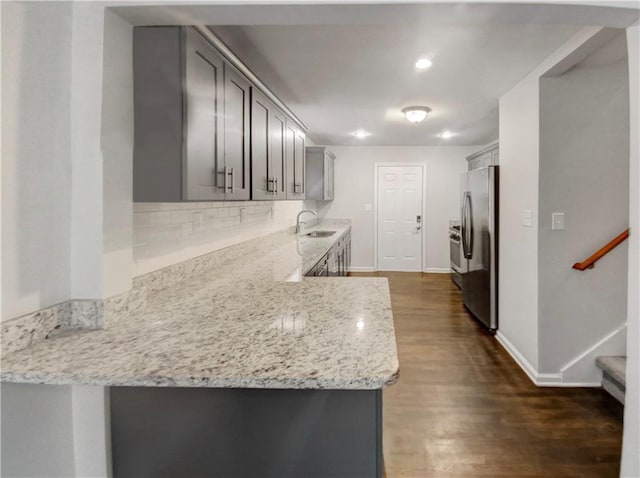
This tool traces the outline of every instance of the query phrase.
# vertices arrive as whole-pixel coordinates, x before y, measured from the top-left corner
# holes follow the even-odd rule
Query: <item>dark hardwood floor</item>
[[[596,478],[618,477],[622,435],[623,407],[602,390],[582,388],[537,388],[497,342],[464,309],[459,292],[446,274],[394,273],[354,274],[354,276],[383,276],[389,279],[400,363],[400,377],[398,383],[384,390],[384,458],[387,477],[437,478],[500,477],[525,478],[591,477]]]

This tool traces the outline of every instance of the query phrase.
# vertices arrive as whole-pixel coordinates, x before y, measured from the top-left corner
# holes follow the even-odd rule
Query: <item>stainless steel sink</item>
[[[320,230],[318,231],[314,231],[303,235],[306,237],[317,238],[322,238],[329,237],[335,234],[337,232],[335,231],[324,231]]]

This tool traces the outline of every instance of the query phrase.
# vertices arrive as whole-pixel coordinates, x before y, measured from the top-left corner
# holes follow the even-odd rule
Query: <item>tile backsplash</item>
[[[295,216],[303,205],[303,201],[223,201],[217,202],[149,203],[133,203],[134,250],[134,275],[139,275],[164,267],[225,247],[288,227],[295,223]]]

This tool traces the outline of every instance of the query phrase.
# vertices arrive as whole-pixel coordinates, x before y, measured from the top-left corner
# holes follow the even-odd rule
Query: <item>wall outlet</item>
[[[564,224],[565,214],[563,213],[552,213],[552,230],[564,230]]]
[[[531,210],[523,210],[522,213],[522,225],[525,227],[532,227],[533,223],[533,214]]]

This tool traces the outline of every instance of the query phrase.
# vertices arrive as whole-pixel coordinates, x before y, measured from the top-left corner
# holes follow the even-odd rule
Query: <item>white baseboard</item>
[[[374,272],[376,271],[375,268],[371,267],[364,267],[352,266],[349,268],[349,272]]]
[[[537,386],[542,387],[601,387],[601,373],[577,373],[581,368],[586,369],[592,372],[591,367],[595,368],[595,356],[602,355],[602,344],[606,343],[610,343],[612,337],[616,336],[619,339],[618,335],[621,330],[617,329],[595,345],[565,366],[559,373],[539,373],[536,369],[517,349],[499,330],[496,334],[496,339],[526,374],[531,381]]]
[[[451,268],[427,268],[422,271],[424,273],[433,273],[446,274],[451,273]],[[352,266],[348,271],[359,272],[375,272],[377,269],[374,267],[364,267]],[[392,271],[386,271],[389,272],[421,272],[419,271],[407,271],[396,270]],[[384,270],[380,272],[385,272]]]
[[[527,375],[532,382],[537,385],[537,376],[538,374],[536,369],[499,330],[496,333],[495,338],[516,362]]]

